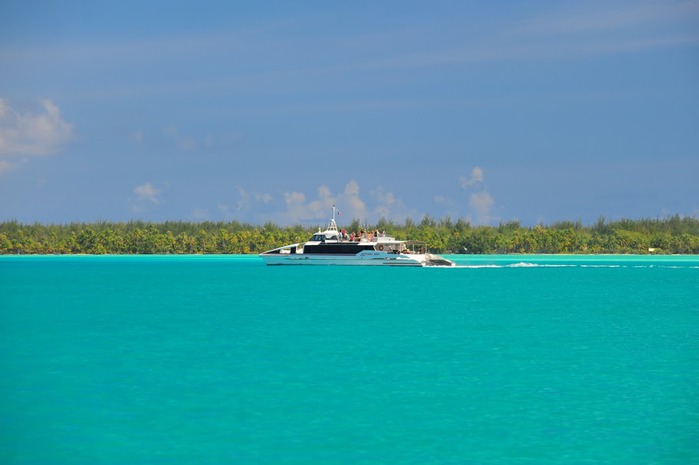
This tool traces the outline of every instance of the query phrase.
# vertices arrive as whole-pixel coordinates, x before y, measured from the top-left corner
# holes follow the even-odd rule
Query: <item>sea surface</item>
[[[267,267],[255,256],[0,256],[0,463],[5,464],[505,464],[699,464],[699,256],[490,256],[454,255],[457,268],[305,267]]]

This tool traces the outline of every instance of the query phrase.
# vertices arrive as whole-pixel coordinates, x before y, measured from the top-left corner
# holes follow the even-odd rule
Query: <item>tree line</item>
[[[564,221],[546,225],[542,224],[531,227],[522,226],[518,221],[503,222],[496,226],[474,226],[464,219],[453,221],[448,217],[438,220],[427,215],[418,223],[408,218],[402,225],[382,218],[376,225],[363,225],[356,219],[345,229],[350,232],[363,229],[384,231],[397,238],[424,241],[434,253],[506,254],[589,254],[628,253],[699,254],[699,218],[676,215],[661,219],[625,219],[610,221],[601,216],[595,224],[584,225],[579,221]],[[155,223],[139,221],[56,224],[25,224],[15,221],[0,222],[0,254],[246,254],[257,253],[287,244],[306,241],[316,229],[299,225],[283,227],[268,223],[261,226],[237,222],[167,222]]]

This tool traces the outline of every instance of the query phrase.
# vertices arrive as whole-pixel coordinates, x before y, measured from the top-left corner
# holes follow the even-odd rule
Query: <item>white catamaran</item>
[[[336,222],[336,209],[333,204],[333,215],[325,231],[318,230],[308,241],[284,246],[264,252],[259,255],[268,265],[376,265],[399,266],[455,266],[454,262],[439,256],[427,252],[427,248],[425,242],[398,240],[384,233],[362,231],[358,234],[349,235],[343,230],[338,230]]]

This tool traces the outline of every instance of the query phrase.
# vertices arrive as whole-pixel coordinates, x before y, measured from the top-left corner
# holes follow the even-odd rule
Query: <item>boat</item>
[[[398,240],[384,232],[372,231],[361,231],[357,234],[348,235],[344,230],[338,230],[336,219],[336,209],[334,205],[332,218],[324,231],[318,230],[308,241],[279,247],[259,254],[267,265],[367,265],[429,267],[435,266],[452,267],[455,263],[438,255],[429,253],[426,244],[420,241],[410,241]]]

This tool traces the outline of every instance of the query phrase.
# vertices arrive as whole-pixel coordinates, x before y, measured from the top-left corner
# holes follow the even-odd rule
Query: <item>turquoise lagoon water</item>
[[[573,256],[458,256],[455,269],[413,269],[342,267],[267,267],[255,256],[0,257],[0,464],[140,463],[365,464],[699,464],[699,257]]]

